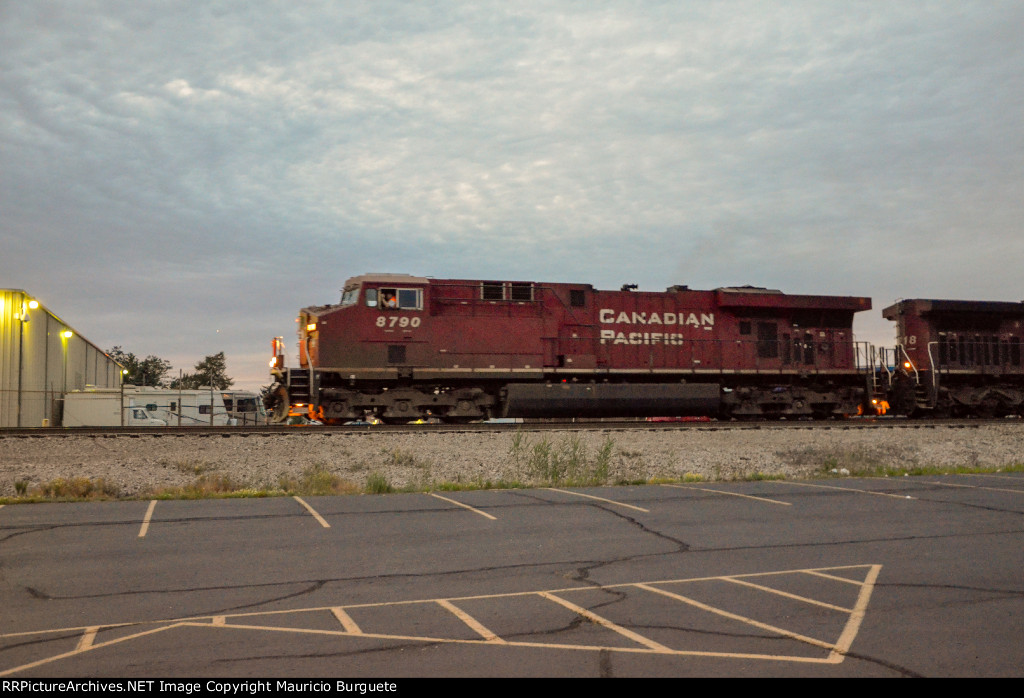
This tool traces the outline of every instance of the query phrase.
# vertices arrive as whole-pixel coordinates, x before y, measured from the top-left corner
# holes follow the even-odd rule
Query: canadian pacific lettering
[[[666,312],[660,313],[632,312],[620,311],[616,314],[615,309],[600,309],[599,318],[602,324],[657,325],[673,325],[698,327],[708,330],[712,329],[714,325],[714,313],[708,313]]]
[[[628,312],[605,308],[599,311],[600,323],[608,325],[628,325],[632,326],[643,325],[648,327],[657,325],[687,328],[691,327],[711,331],[714,326],[714,313],[674,312]],[[601,329],[600,334],[600,344],[627,345],[667,345],[678,346],[685,343],[685,335],[680,332],[656,332],[618,331],[614,329]]]

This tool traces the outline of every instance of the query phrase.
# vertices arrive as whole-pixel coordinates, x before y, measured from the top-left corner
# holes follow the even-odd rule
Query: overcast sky
[[[294,364],[296,311],[303,306],[337,302],[345,278],[368,272],[397,272],[438,277],[584,282],[606,289],[637,282],[642,290],[751,284],[797,293],[872,296],[876,308],[856,321],[857,338],[889,344],[894,333],[879,311],[903,296],[1021,301],[1024,253],[1024,1],[809,1],[804,2],[618,1],[273,1],[0,0],[0,287],[25,289],[103,350],[118,344],[139,357],[154,353],[186,371],[208,354],[224,351],[237,386],[265,385],[271,337],[284,334]]]

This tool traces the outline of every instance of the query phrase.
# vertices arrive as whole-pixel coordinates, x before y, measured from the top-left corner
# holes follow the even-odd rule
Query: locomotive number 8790
[[[394,423],[430,417],[453,423],[499,417],[641,417],[703,415],[730,418],[824,418],[876,413],[892,406],[902,414],[1012,412],[1022,408],[1020,353],[1022,304],[905,301],[884,312],[897,323],[900,336],[916,338],[881,351],[852,337],[854,313],[871,309],[871,298],[795,295],[750,286],[697,290],[675,285],[662,292],[640,292],[630,285],[611,292],[585,284],[474,280],[445,280],[394,274],[368,274],[347,280],[339,304],[305,307],[299,313],[299,367],[284,367],[283,342],[275,338],[269,406],[276,422],[298,413],[329,424],[374,417]],[[986,330],[983,350],[980,337],[950,330],[965,323]],[[980,365],[987,381],[976,380]]]

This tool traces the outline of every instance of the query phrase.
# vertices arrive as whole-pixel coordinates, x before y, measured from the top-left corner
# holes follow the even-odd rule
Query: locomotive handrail
[[[939,366],[936,362],[932,351],[933,347],[937,346],[939,342],[932,341],[927,344],[927,350],[932,377],[932,387],[935,394],[937,395],[939,376]]]
[[[894,371],[890,371],[887,360],[886,359],[887,349],[883,347],[877,357],[878,363],[886,373],[887,385],[891,387]]]
[[[909,365],[913,371],[916,385],[920,385],[920,380],[919,373],[916,366],[907,353],[904,344],[897,344],[897,347],[902,354],[905,358],[905,363]]]

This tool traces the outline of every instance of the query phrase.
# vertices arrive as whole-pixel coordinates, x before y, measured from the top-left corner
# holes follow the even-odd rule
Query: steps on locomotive
[[[308,369],[289,369],[287,375],[287,386],[289,397],[292,402],[308,402],[311,394],[310,375]]]
[[[928,388],[923,385],[917,385],[914,390],[915,402],[917,409],[932,409],[933,407],[930,397]]]

